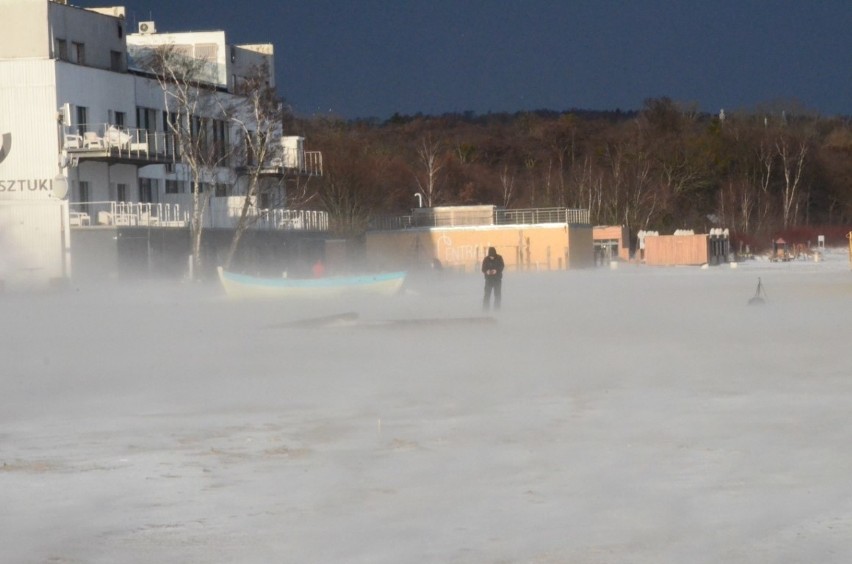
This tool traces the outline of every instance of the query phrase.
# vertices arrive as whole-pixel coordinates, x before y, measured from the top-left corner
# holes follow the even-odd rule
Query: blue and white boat
[[[402,286],[406,275],[405,271],[374,274],[301,279],[287,278],[262,278],[228,272],[219,266],[218,275],[227,295],[234,298],[325,298],[351,294],[391,295],[397,293]]]

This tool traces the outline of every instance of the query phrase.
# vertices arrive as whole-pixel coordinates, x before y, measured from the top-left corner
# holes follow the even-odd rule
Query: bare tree
[[[236,88],[236,94],[240,97],[231,113],[231,123],[242,142],[237,154],[240,161],[238,169],[245,180],[243,199],[239,216],[223,266],[229,268],[244,234],[259,219],[255,212],[261,195],[266,195],[268,201],[275,191],[274,187],[278,185],[277,179],[268,177],[266,172],[280,168],[272,166],[275,158],[282,158],[280,141],[283,121],[287,114],[287,109],[269,80],[270,72],[269,66],[265,63],[252,69]],[[286,175],[286,161],[281,168]],[[272,203],[282,205],[284,201]]]
[[[777,138],[775,146],[780,158],[784,181],[781,193],[782,199],[783,226],[787,228],[796,220],[794,212],[798,209],[799,190],[805,163],[805,158],[808,151],[807,143],[803,140],[796,142],[784,136]]]
[[[162,45],[151,48],[143,60],[143,65],[157,80],[163,92],[166,114],[166,126],[174,138],[176,151],[182,164],[188,168],[191,178],[191,212],[190,227],[193,269],[195,276],[201,272],[202,260],[201,247],[204,219],[211,195],[203,190],[204,183],[215,183],[218,168],[227,164],[232,152],[232,147],[227,141],[226,126],[232,115],[227,102],[211,83],[210,62],[188,56],[174,45]]]
[[[329,158],[324,164],[323,177],[317,180],[318,197],[329,215],[330,228],[334,233],[343,237],[358,236],[363,234],[372,216],[388,195],[382,184],[382,176],[386,173],[389,162],[386,156],[379,155],[359,139],[349,139],[345,136],[332,131],[323,141],[323,150],[329,152]]]
[[[444,165],[440,157],[441,143],[432,139],[431,135],[428,135],[420,139],[417,150],[417,154],[419,163],[422,167],[423,177],[415,173],[415,179],[417,184],[418,190],[424,197],[426,202],[426,207],[433,207],[439,192],[439,175]]]
[[[775,155],[768,142],[762,140],[756,148],[757,166],[754,172],[755,181],[760,189],[759,193],[760,203],[757,230],[762,230],[767,224],[771,207],[770,188],[772,185],[773,172],[775,163]]]
[[[501,187],[502,201],[502,207],[509,208],[515,197],[515,179],[514,172],[509,170],[509,165],[504,164],[500,172],[499,178]]]

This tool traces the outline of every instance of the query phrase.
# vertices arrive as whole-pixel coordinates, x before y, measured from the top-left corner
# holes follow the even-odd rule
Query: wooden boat
[[[391,295],[399,291],[405,279],[406,272],[395,272],[376,274],[303,279],[283,278],[262,278],[228,272],[219,266],[218,271],[220,280],[228,296],[238,298],[323,298],[340,296],[346,294],[358,294]]]

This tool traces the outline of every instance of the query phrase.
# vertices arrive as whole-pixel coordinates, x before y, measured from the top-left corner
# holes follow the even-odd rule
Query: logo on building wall
[[[2,141],[0,144],[0,164],[4,161],[6,157],[9,153],[11,146],[11,133],[4,133],[0,138]]]

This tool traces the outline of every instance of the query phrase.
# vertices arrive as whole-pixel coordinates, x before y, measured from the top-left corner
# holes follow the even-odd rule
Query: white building
[[[157,33],[156,22],[141,22],[136,29],[128,30],[123,7],[84,9],[53,0],[0,0],[0,189],[0,280],[5,288],[39,286],[71,276],[70,228],[143,224],[165,227],[184,227],[191,207],[191,175],[180,159],[170,127],[163,87],[139,61],[154,47],[170,44],[175,51],[205,61],[205,73],[198,86],[232,102],[241,80],[261,65],[274,69],[273,45],[229,45],[224,32]],[[243,189],[239,157],[225,159],[200,180],[210,201],[209,226],[232,227]],[[283,193],[284,180],[322,174],[321,154],[305,151],[302,137],[280,137],[278,150],[268,160],[269,181],[279,182]],[[253,211],[267,228],[323,227],[324,217],[315,212],[304,217],[284,209],[284,197],[257,202]],[[221,116],[207,114],[206,127],[231,146],[241,141],[234,126]],[[269,72],[269,83],[274,86],[274,72]]]

